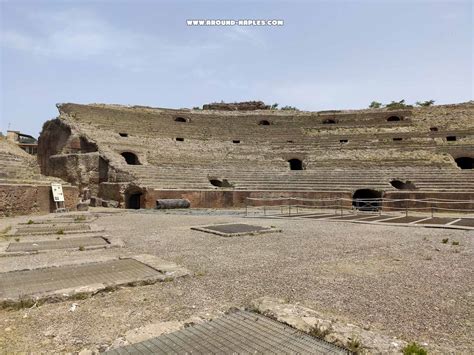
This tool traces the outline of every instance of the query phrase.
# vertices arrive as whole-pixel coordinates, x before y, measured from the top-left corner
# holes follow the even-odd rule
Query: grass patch
[[[86,216],[82,215],[78,216],[77,215],[74,219],[75,222],[84,221],[86,220]]]
[[[458,246],[459,244],[459,242],[457,241],[452,241],[452,245],[454,246]]]
[[[63,229],[59,229],[56,233],[56,234],[61,235],[65,234],[64,233],[64,230]]]
[[[427,355],[427,350],[425,349],[420,345],[415,342],[412,342],[403,348],[402,351],[404,355]]]
[[[27,224],[29,225],[34,224],[34,221],[30,219],[31,220],[28,220]]]
[[[449,240],[449,238],[444,238],[443,240],[442,238],[442,243],[445,244],[447,244]]]
[[[79,246],[79,251],[84,251],[85,249],[85,247],[83,246]]]
[[[16,237],[18,238],[15,238],[15,241],[18,242],[20,241],[20,238]]]

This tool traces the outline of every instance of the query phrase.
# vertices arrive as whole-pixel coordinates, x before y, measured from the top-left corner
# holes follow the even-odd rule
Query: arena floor
[[[123,211],[97,208],[98,218],[93,221],[95,228],[105,230],[106,234],[123,240],[125,247],[84,251],[54,250],[38,254],[0,258],[0,272],[51,266],[58,263],[71,264],[104,261],[112,257],[151,254],[184,267],[193,272],[193,276],[145,286],[129,287],[98,294],[89,298],[50,303],[14,310],[0,309],[0,348],[8,352],[20,351],[47,352],[57,351],[106,350],[118,344],[126,332],[149,324],[201,318],[208,319],[219,315],[233,307],[247,306],[251,300],[264,296],[278,297],[319,311],[327,316],[408,341],[423,343],[433,353],[468,353],[474,348],[473,297],[474,274],[473,241],[474,231],[431,228],[412,228],[380,224],[374,225],[312,219],[280,219],[246,218],[244,211]],[[283,230],[273,233],[227,237],[197,231],[190,228],[225,223],[244,223]],[[31,216],[0,219],[0,230],[7,231],[9,226],[28,221]],[[28,237],[22,236],[21,242],[26,242]]]

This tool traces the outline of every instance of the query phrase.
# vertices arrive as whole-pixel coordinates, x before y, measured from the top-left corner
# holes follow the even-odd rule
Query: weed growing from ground
[[[412,342],[403,348],[402,351],[404,355],[427,355],[427,351],[420,345],[415,342]]]
[[[443,240],[442,238],[442,243],[445,244],[447,244],[449,240],[449,238],[444,238]]]

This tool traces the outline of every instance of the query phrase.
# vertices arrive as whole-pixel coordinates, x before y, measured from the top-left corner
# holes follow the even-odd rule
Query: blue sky
[[[472,53],[472,5],[470,1],[383,1],[241,1],[147,1],[143,0],[115,1],[10,1],[0,0],[1,19],[1,78],[1,131],[5,132],[8,127],[35,135],[39,134],[43,122],[57,116],[55,104],[59,102],[132,104],[174,108],[191,107],[222,100],[229,101],[262,100],[270,104],[291,105],[306,110],[364,108],[373,100],[384,102],[403,99],[409,102],[432,99],[441,104],[472,100],[473,84]],[[283,19],[286,24],[281,27],[187,27],[186,19]]]

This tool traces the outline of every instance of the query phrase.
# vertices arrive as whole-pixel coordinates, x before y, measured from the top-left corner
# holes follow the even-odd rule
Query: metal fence
[[[334,214],[338,214],[342,215],[346,212],[356,213],[360,211],[365,212],[379,213],[386,212],[397,212],[404,213],[407,217],[410,212],[423,212],[428,213],[433,217],[438,213],[455,213],[470,214],[474,213],[474,200],[456,200],[432,198],[420,199],[399,199],[377,198],[357,199],[339,198],[313,199],[297,197],[253,198],[246,198],[246,215],[254,214],[263,214],[264,216],[277,215],[285,215],[292,216],[317,210],[333,210]]]

